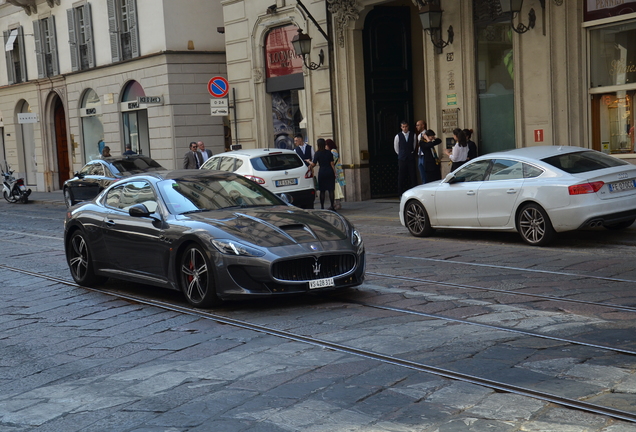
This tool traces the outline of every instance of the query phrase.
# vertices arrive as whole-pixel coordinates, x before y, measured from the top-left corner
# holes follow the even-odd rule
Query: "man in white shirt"
[[[407,190],[416,185],[417,179],[416,180],[415,157],[417,153],[415,134],[409,131],[409,124],[403,119],[401,126],[402,131],[395,136],[394,143],[394,149],[398,157],[398,190],[400,195]]]
[[[297,154],[301,157],[308,167],[313,161],[314,154],[314,150],[312,146],[305,143],[302,134],[297,134],[294,139],[295,150]]]
[[[207,159],[213,155],[212,151],[208,149],[207,151],[205,148],[205,144],[201,141],[200,141],[197,143],[198,147],[198,151],[201,152],[202,157],[204,162],[208,160]]]

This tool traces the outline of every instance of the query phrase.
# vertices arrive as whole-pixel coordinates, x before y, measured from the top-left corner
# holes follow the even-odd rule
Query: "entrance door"
[[[410,7],[375,7],[367,16],[363,33],[364,45],[367,122],[370,158],[370,181],[372,198],[398,195],[398,163],[393,144],[395,135],[400,131],[400,123],[403,119],[412,124],[413,111],[411,41],[410,28]]]
[[[60,99],[57,97],[54,114],[55,134],[59,181],[58,188],[62,189],[64,182],[69,179],[70,166],[67,137],[67,132],[64,107]]]

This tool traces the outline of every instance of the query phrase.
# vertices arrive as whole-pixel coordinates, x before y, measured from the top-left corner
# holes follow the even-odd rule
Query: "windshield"
[[[165,180],[158,183],[158,187],[170,212],[174,214],[183,214],[201,211],[278,205],[286,204],[274,194],[250,181],[240,176],[233,176],[226,177],[190,177]]]
[[[582,151],[584,152],[567,153],[543,159],[543,161],[551,165],[568,173],[573,174],[587,172],[616,166],[627,165],[628,163],[619,159],[597,151]]]
[[[114,161],[113,160],[112,165],[121,173],[134,173],[152,171],[161,170],[165,169],[153,159],[141,156],[128,158]]]

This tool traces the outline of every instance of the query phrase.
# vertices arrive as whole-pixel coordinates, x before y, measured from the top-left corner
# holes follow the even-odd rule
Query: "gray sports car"
[[[67,261],[74,280],[82,286],[95,286],[110,277],[181,290],[192,305],[207,308],[222,299],[280,295],[337,289],[359,285],[363,282],[365,269],[365,250],[360,234],[346,218],[332,211],[298,209],[247,178],[232,173],[202,170],[179,170],[154,172],[130,176],[113,184],[92,200],[69,210],[65,222],[65,246]]]

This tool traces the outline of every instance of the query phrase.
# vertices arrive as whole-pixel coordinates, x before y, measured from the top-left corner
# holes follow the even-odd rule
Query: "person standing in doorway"
[[[320,193],[320,199],[321,209],[324,209],[325,197],[325,193],[329,191],[330,201],[330,205],[329,210],[335,210],[335,197],[334,193],[336,173],[333,155],[330,151],[326,149],[326,143],[324,139],[320,138],[317,142],[318,151],[315,152],[314,158],[308,169],[312,170],[317,165],[319,166],[318,179],[318,185]]]
[[[202,154],[198,152],[198,146],[197,142],[191,142],[189,148],[191,149],[184,155],[183,164],[183,169],[199,169],[203,162]]]
[[[424,141],[420,143],[420,148],[423,152],[426,182],[431,182],[437,180],[441,180],[441,167],[439,158],[437,153],[436,148],[442,142],[441,139],[437,138],[433,130],[427,130],[424,135]]]
[[[314,155],[314,151],[312,147],[304,142],[304,138],[302,134],[297,134],[294,138],[294,144],[296,153],[300,156],[308,167],[310,166],[313,161]]]
[[[425,137],[425,133],[427,129],[426,121],[422,120],[418,120],[416,123],[416,133],[418,134],[416,140],[418,144],[418,167],[422,184],[427,183],[426,176],[424,150],[421,146],[422,143],[426,143]]]
[[[409,131],[409,126],[405,119],[401,123],[401,132],[396,135],[394,139],[394,149],[398,157],[398,190],[400,195],[407,190],[414,186],[416,182],[415,155],[417,154],[415,134]]]
[[[136,154],[133,150],[132,152],[131,143],[130,145],[129,143],[125,145],[125,153],[124,151],[123,155],[132,155]]]
[[[335,189],[334,190],[335,202],[334,209],[337,210],[341,209],[341,203],[344,199],[344,195],[342,189],[346,184],[345,178],[336,144],[333,140],[327,138],[326,143],[326,149],[331,151],[334,159],[334,163],[336,175]]]
[[[198,148],[198,150],[201,154],[203,159],[203,162],[207,161],[209,157],[213,155],[212,151],[208,149],[206,151],[205,146],[205,145],[203,141],[199,141],[197,144]]]

